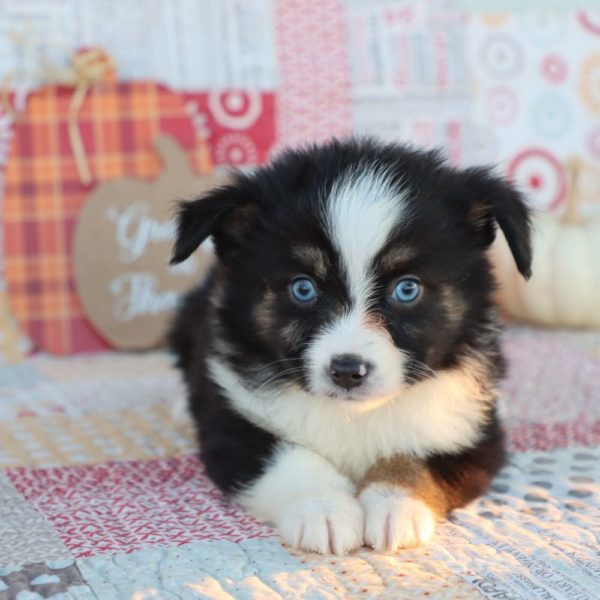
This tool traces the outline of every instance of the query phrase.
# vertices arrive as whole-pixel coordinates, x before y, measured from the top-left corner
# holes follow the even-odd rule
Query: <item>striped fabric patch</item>
[[[75,417],[59,413],[42,417],[23,417],[10,421],[0,421],[0,468],[27,466],[72,465],[117,460],[138,460],[169,457],[191,452],[197,448],[192,423],[176,421],[171,407],[163,404],[155,404],[150,406],[121,412],[108,412]]]

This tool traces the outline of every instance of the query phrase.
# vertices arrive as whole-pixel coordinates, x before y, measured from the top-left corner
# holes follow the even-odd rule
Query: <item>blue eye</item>
[[[317,296],[317,292],[315,284],[309,278],[301,277],[292,281],[290,288],[291,289],[291,293],[294,299],[301,303],[306,303],[314,300]]]
[[[421,292],[421,284],[419,280],[414,277],[406,277],[399,281],[393,291],[393,298],[398,301],[404,303],[412,303],[418,298]]]

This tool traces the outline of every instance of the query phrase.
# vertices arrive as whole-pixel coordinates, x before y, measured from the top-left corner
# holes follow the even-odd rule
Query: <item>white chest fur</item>
[[[250,421],[284,439],[311,449],[330,461],[340,471],[356,481],[361,479],[369,467],[378,459],[404,453],[420,457],[437,452],[452,452],[471,445],[477,441],[489,407],[489,395],[482,392],[469,365],[459,369],[440,372],[436,377],[426,380],[403,391],[401,395],[369,410],[361,410],[359,405],[347,405],[326,397],[317,397],[298,388],[289,388],[276,394],[257,394],[243,386],[243,380],[223,362],[216,358],[209,361],[209,367],[214,379],[221,387],[234,409]]]

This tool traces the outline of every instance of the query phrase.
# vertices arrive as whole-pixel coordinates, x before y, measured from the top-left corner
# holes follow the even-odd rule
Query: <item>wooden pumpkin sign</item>
[[[600,327],[600,216],[583,218],[579,213],[578,177],[581,165],[577,159],[570,162],[571,182],[566,209],[562,217],[540,213],[535,215],[533,222],[533,253],[532,278],[527,282],[522,279],[516,269],[505,239],[499,234],[492,250],[492,256],[499,285],[497,299],[503,311],[513,318],[550,326],[583,327]]]
[[[74,237],[73,261],[76,284],[86,315],[99,333],[115,347],[125,349],[145,349],[161,345],[170,319],[180,294],[201,280],[212,260],[212,254],[204,249],[196,253],[182,264],[169,267],[169,262],[175,235],[174,213],[174,200],[193,197],[219,182],[217,176],[197,176],[191,168],[184,152],[171,137],[161,136],[155,140],[155,147],[165,166],[157,179],[151,180],[128,178],[99,185],[91,195],[81,211]]]

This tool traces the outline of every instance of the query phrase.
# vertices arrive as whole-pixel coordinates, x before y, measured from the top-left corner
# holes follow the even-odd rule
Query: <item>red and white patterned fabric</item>
[[[186,105],[199,136],[207,141],[211,149],[213,162],[217,165],[231,165],[239,167],[266,163],[276,139],[275,107],[276,97],[274,93],[239,89],[230,89],[201,93],[185,93]]]
[[[345,8],[343,0],[322,0],[318,2],[307,0],[278,0],[275,4],[274,27],[279,69],[277,128],[280,143],[293,146],[311,141],[323,140],[330,137],[347,135],[352,130],[352,112],[348,57],[346,43]]]
[[[194,455],[161,460],[134,462],[116,462],[63,468],[32,469],[22,468],[7,471],[8,476],[18,490],[54,528],[64,545],[77,557],[108,553],[127,553],[160,545],[180,545],[196,541],[223,540],[237,542],[249,539],[272,537],[274,532],[240,509],[226,502],[204,473],[202,466]]]

